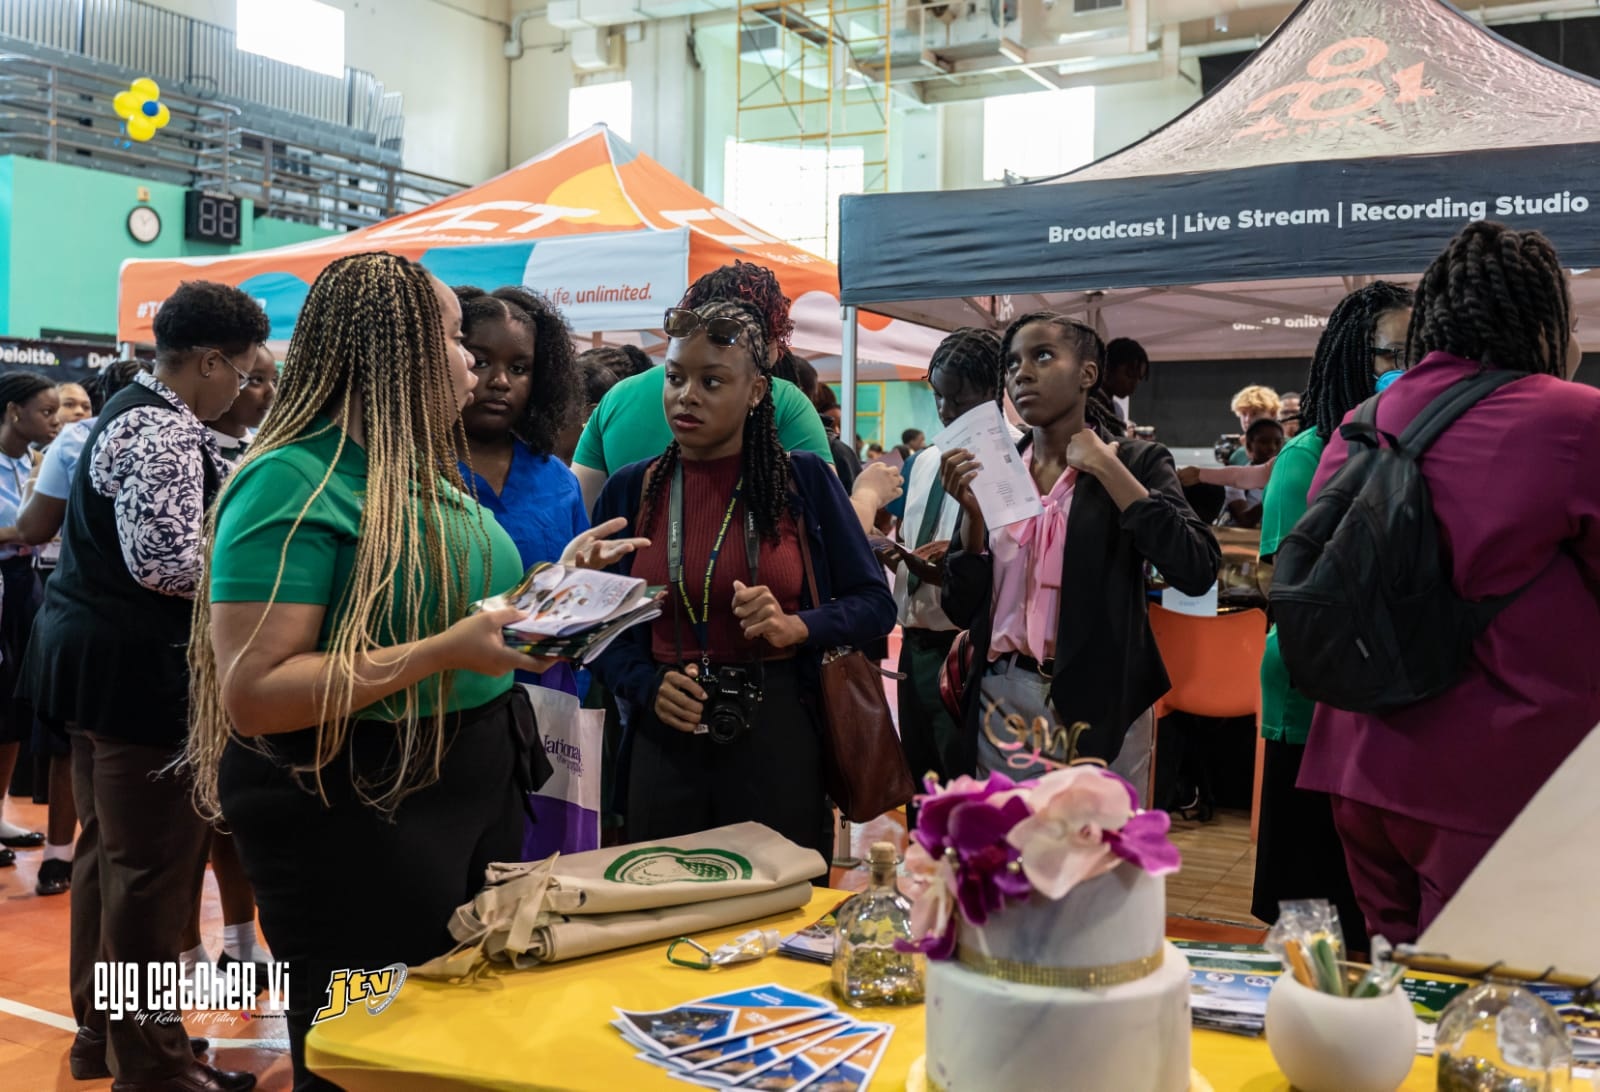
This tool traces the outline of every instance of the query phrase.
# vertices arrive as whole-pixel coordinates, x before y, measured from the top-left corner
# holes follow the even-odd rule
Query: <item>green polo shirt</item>
[[[661,455],[674,440],[663,405],[665,368],[658,366],[615,385],[603,397],[586,424],[573,458],[574,464],[610,475],[631,464]],[[787,451],[801,450],[815,453],[831,465],[833,461],[827,435],[815,407],[799,388],[784,379],[773,379],[775,422],[780,442]]]
[[[1325,445],[1314,428],[1302,432],[1287,442],[1278,455],[1263,495],[1260,557],[1271,557],[1308,508],[1308,494]],[[1262,735],[1269,740],[1301,745],[1305,744],[1316,704],[1293,688],[1279,651],[1277,632],[1274,625],[1268,633],[1261,669],[1262,701]]]
[[[338,451],[340,432],[330,424],[314,428],[303,439],[260,457],[236,472],[221,500],[212,557],[210,592],[213,602],[272,602],[327,605],[317,648],[324,649],[344,607],[344,596],[355,561],[366,488],[367,454],[361,446],[347,441],[330,477],[326,472]],[[462,618],[469,601],[510,590],[524,575],[517,548],[507,533],[468,496],[459,497],[468,527],[481,524],[484,534],[471,533],[447,519],[447,539],[465,538],[469,561],[467,601],[449,604],[448,618]],[[405,580],[396,580],[394,608],[375,637],[382,646],[403,643],[404,619],[418,611],[422,636],[432,636],[438,589],[424,586],[418,603],[407,598]],[[451,712],[483,705],[507,691],[513,685],[513,675],[488,676],[462,670],[455,673],[444,708]],[[441,676],[432,676],[418,686],[418,715],[431,715],[437,707]],[[399,720],[399,696],[360,711],[363,719]]]

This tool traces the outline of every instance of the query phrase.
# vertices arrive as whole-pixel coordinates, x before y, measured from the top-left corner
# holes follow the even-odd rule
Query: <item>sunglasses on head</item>
[[[664,317],[663,328],[668,337],[679,340],[687,339],[703,328],[708,340],[714,344],[727,347],[736,344],[744,331],[744,326],[736,319],[721,317],[705,320],[694,311],[682,308],[672,308],[667,310]]]

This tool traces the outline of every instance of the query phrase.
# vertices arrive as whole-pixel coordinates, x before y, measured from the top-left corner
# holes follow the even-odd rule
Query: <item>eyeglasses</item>
[[[238,389],[242,391],[252,383],[253,378],[248,372],[242,371],[235,365],[225,352],[219,349],[213,349],[219,355],[235,373],[238,378]]]
[[[726,347],[735,345],[744,333],[744,325],[735,319],[722,317],[705,320],[694,311],[682,308],[672,308],[667,310],[664,317],[663,328],[669,338],[680,340],[687,339],[703,328],[708,340],[715,344]]]
[[[1404,346],[1390,345],[1374,346],[1372,350],[1374,356],[1381,357],[1386,357],[1398,361],[1404,349]]]

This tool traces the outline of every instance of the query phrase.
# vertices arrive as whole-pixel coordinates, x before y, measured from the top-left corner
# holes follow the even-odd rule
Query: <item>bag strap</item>
[[[1400,452],[1411,458],[1420,456],[1463,414],[1474,405],[1499,388],[1524,377],[1526,373],[1503,370],[1488,370],[1460,381],[1449,388],[1426,406],[1401,434],[1397,447]]]
[[[1371,449],[1377,449],[1380,445],[1380,435],[1377,425],[1377,409],[1378,395],[1374,395],[1358,406],[1353,419],[1349,422],[1340,426],[1339,433],[1349,444],[1348,454],[1352,457],[1357,454],[1358,447],[1364,446]]]

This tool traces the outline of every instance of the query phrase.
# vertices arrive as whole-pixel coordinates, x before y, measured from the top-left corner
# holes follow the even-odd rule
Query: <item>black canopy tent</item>
[[[1110,334],[1136,337],[1157,360],[1308,356],[1333,304],[1367,277],[1415,278],[1464,222],[1483,217],[1546,232],[1575,271],[1600,264],[1600,83],[1551,64],[1505,41],[1441,0],[1305,0],[1253,57],[1206,98],[1145,139],[1061,179],[1000,189],[852,196],[842,199],[840,266],[843,304],[933,326],[1000,325],[1016,314],[1043,307],[1083,316]],[[1572,284],[1579,313],[1600,319],[1600,278],[1578,275]]]

